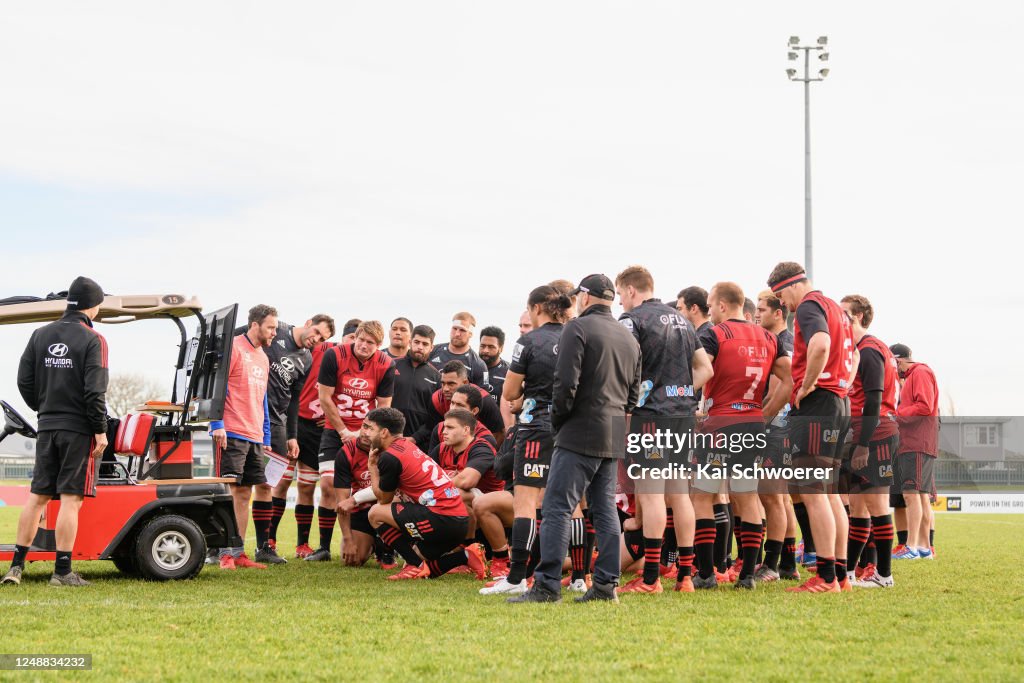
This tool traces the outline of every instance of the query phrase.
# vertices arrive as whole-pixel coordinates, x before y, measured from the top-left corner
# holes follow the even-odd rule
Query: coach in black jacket
[[[543,505],[543,519],[540,533],[541,559],[534,575],[534,586],[526,594],[510,598],[508,602],[554,602],[560,600],[562,562],[568,550],[571,514],[587,491],[599,554],[594,570],[593,587],[577,601],[616,600],[615,589],[619,576],[619,522],[614,502],[618,459],[623,457],[625,446],[625,419],[639,398],[641,363],[640,348],[633,336],[611,315],[610,307],[615,295],[613,282],[605,275],[589,275],[575,290],[580,317],[565,324],[558,346],[551,415],[552,428],[555,432],[555,447]]]
[[[0,582],[17,584],[41,514],[49,500],[59,496],[60,506],[55,526],[56,563],[50,586],[83,586],[88,584],[71,570],[71,558],[78,525],[78,512],[85,496],[95,496],[96,477],[100,458],[107,444],[107,426],[105,396],[108,380],[106,340],[91,327],[104,299],[102,289],[92,280],[79,276],[68,290],[67,309],[62,318],[33,332],[19,365],[18,386],[24,400],[31,409],[38,412],[38,435],[30,496],[20,516],[12,567]]]

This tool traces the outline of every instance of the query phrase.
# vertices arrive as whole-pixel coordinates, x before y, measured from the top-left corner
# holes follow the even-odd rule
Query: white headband
[[[453,320],[451,324],[452,327],[458,327],[466,329],[468,331],[474,331],[474,325],[468,321],[458,320]]]

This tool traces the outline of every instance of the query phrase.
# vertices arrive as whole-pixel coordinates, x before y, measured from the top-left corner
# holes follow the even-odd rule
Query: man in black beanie
[[[18,386],[25,403],[38,414],[38,437],[30,496],[20,516],[12,565],[0,584],[20,584],[24,563],[42,512],[51,499],[59,496],[60,506],[55,528],[56,565],[49,585],[77,587],[89,585],[78,574],[71,571],[71,556],[77,532],[79,510],[85,496],[95,497],[96,479],[101,456],[107,445],[106,393],[108,377],[106,340],[91,326],[104,299],[104,293],[97,283],[85,277],[77,277],[68,290],[67,309],[62,318],[33,332],[19,365]]]

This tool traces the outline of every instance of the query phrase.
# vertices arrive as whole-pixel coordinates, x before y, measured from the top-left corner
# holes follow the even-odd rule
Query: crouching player
[[[377,502],[368,511],[369,522],[383,542],[401,555],[406,562],[404,570],[387,578],[393,580],[438,577],[459,566],[468,565],[479,577],[486,569],[479,547],[462,548],[469,529],[468,513],[458,488],[438,465],[418,448],[412,440],[403,437],[404,418],[400,411],[386,406],[370,411],[365,418],[362,428],[371,446],[367,461],[372,490]],[[396,493],[402,498],[395,502]]]
[[[364,423],[355,439],[346,440],[340,449],[336,452],[334,472],[334,486],[338,501],[339,524],[342,532],[342,561],[345,566],[361,566],[366,562],[374,548],[375,532],[369,521],[369,509],[376,500],[372,489],[368,461],[371,445]]]

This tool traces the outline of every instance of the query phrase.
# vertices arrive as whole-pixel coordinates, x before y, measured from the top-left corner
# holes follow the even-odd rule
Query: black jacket
[[[592,457],[623,458],[625,449],[625,417],[634,407],[639,397],[641,370],[640,346],[630,332],[612,316],[608,306],[595,304],[564,326],[559,343],[551,413],[552,428],[555,432],[555,445]]]
[[[105,395],[108,383],[107,344],[103,336],[94,330],[88,317],[80,312],[70,311],[58,320],[34,331],[20,361],[18,376],[18,386],[25,403],[38,414],[38,431],[62,430],[86,434],[99,434],[107,432],[106,405]]]
[[[425,450],[425,445],[429,443],[430,422],[433,411],[431,404],[431,396],[440,386],[440,374],[428,361],[415,366],[407,354],[405,357],[394,359],[395,369],[395,380],[392,407],[402,412],[405,419],[404,435],[411,437]]]

